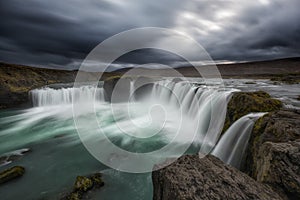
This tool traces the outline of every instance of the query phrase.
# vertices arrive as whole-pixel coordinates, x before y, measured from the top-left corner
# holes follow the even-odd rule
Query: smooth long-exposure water
[[[8,159],[1,162],[0,170],[19,165],[26,167],[26,173],[22,178],[5,184],[0,187],[1,199],[58,199],[65,193],[70,191],[75,180],[76,176],[102,171],[105,186],[95,193],[90,194],[93,199],[99,198],[104,199],[152,199],[152,190],[151,173],[134,174],[117,171],[106,166],[97,160],[86,150],[78,136],[74,122],[73,115],[72,102],[76,101],[83,108],[78,117],[88,129],[87,134],[87,139],[92,139],[100,145],[106,137],[114,144],[130,152],[145,153],[157,150],[172,142],[178,147],[188,144],[189,147],[185,153],[209,153],[217,143],[225,119],[226,107],[231,95],[236,89],[249,91],[256,90],[263,90],[284,101],[287,107],[300,107],[296,96],[300,93],[297,85],[272,85],[268,80],[255,80],[253,85],[246,84],[250,80],[225,80],[226,89],[222,88],[205,86],[198,80],[192,81],[197,84],[177,83],[166,81],[156,83],[150,93],[140,100],[134,100],[130,102],[113,104],[113,110],[110,103],[104,101],[104,93],[102,88],[97,88],[96,94],[93,87],[85,86],[78,88],[67,88],[55,89],[47,88],[31,91],[34,107],[26,109],[5,110],[0,112],[0,155],[5,155]],[[84,105],[93,101],[96,98],[95,111],[102,132],[90,125],[94,112],[86,111]],[[228,155],[233,156],[230,152],[236,151],[230,144],[225,151]],[[106,156],[107,161],[115,159],[123,160],[118,155]],[[166,157],[164,158],[178,156],[176,150],[173,154],[161,155]],[[20,156],[20,158],[11,161],[10,155]],[[107,149],[103,146],[103,154]]]

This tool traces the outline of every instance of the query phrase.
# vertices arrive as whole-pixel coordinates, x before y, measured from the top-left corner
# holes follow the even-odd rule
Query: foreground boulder
[[[15,167],[10,168],[1,172],[0,173],[0,184],[4,183],[17,178],[23,176],[24,172],[25,174],[25,169],[23,167],[19,166],[15,166]]]
[[[261,118],[255,123],[249,143],[246,158],[246,162],[242,170],[258,181],[268,184],[283,195],[291,199],[300,199],[300,151],[299,147],[300,133],[300,110],[280,110],[268,114]]]
[[[257,182],[250,177],[234,168],[224,164],[221,160],[210,155],[201,159],[196,155],[187,155],[180,158],[175,162],[166,168],[153,172],[152,175],[154,190],[153,200],[184,200],[188,199],[193,200],[198,200],[227,199],[254,199],[271,200],[282,199],[278,194],[273,191],[270,187]]]
[[[256,179],[257,175],[256,173],[258,168],[262,166],[257,165],[257,161],[258,155],[259,150],[265,142],[282,143],[293,141],[300,139],[300,110],[280,110],[278,111],[269,113],[258,120],[256,122],[253,129],[248,148],[246,158],[246,162],[243,170]]]
[[[300,141],[294,141],[296,142],[279,143],[265,142],[259,150],[258,154],[257,163],[260,167],[256,169],[257,179],[260,182],[268,184],[277,191],[279,191],[290,199],[300,199]]]
[[[278,110],[283,107],[282,106],[282,102],[278,100],[271,98],[271,96],[267,93],[263,91],[259,91],[255,92],[239,92],[234,94],[228,104],[227,109],[227,113],[224,126],[223,131],[224,132],[237,120],[246,115],[252,112],[269,112]]]

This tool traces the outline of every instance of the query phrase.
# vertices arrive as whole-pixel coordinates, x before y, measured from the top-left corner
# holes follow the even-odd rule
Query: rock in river
[[[72,192],[62,198],[64,200],[78,200],[85,199],[86,194],[87,192],[101,187],[104,186],[104,183],[101,178],[102,175],[99,173],[95,173],[90,176],[86,177],[87,176],[77,176]]]
[[[1,172],[0,173],[0,184],[7,182],[16,178],[20,177],[25,173],[25,169],[23,167],[19,166],[16,166],[5,170]]]

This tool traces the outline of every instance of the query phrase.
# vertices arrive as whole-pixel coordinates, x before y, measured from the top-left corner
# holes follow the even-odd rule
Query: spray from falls
[[[158,102],[166,107],[170,107],[175,110],[177,110],[181,113],[182,119],[181,123],[183,127],[178,132],[183,136],[179,139],[183,141],[193,140],[193,145],[197,146],[202,153],[208,153],[215,145],[220,135],[225,119],[227,109],[227,105],[232,93],[235,90],[224,90],[224,88],[210,88],[197,86],[188,82],[177,82],[177,83],[167,80],[155,82],[149,100],[158,103]],[[195,138],[189,138],[194,134]]]

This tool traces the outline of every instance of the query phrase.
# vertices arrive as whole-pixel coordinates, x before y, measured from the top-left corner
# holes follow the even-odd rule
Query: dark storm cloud
[[[46,1],[38,0],[29,0],[23,1],[11,0],[0,3],[0,60],[7,62],[49,67],[74,69],[78,67],[83,58],[98,44],[105,39],[120,32],[133,28],[151,26],[170,28],[180,31],[194,38],[203,45],[214,59],[221,60],[230,60],[234,61],[243,60],[267,59],[280,57],[299,56],[300,44],[300,15],[298,11],[300,4],[298,0],[223,1],[219,0],[215,1],[197,0],[190,1],[174,0],[131,0],[127,1],[119,0],[67,0],[63,1],[59,0]],[[163,62],[161,63],[180,62],[180,58],[169,53],[150,50],[145,50],[131,53],[120,58],[119,62],[132,63]]]
[[[265,0],[263,5],[255,4],[244,7],[236,8],[239,14],[231,19],[230,23],[228,23],[224,30],[216,34],[214,38],[222,38],[217,41],[218,47],[214,48],[208,47],[211,51],[210,53],[217,59],[242,60],[252,60],[269,59],[281,57],[286,57],[299,56],[300,44],[300,14],[298,10],[300,3],[299,1],[295,0],[284,1],[280,0],[267,1]]]

